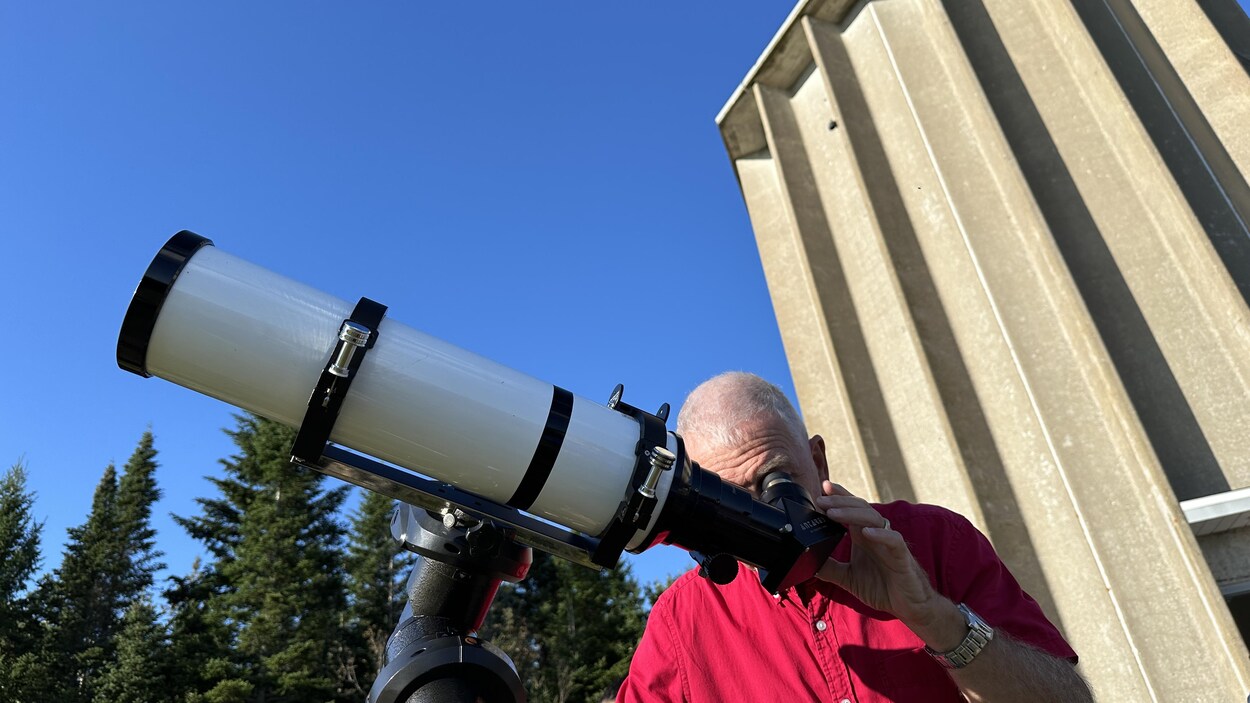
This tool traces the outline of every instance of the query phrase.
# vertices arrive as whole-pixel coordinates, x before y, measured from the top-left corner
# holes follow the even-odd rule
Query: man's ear
[[[821,481],[828,479],[830,477],[829,468],[827,462],[825,442],[820,435],[813,435],[809,441],[809,445],[812,457],[818,471],[818,476]]]

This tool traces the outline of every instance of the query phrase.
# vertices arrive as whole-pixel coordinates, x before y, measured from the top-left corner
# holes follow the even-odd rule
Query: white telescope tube
[[[546,480],[528,512],[592,536],[605,532],[624,496],[634,473],[640,426],[632,418],[444,342],[388,318],[379,325],[376,342],[357,371],[329,440],[506,505],[526,476],[561,394],[572,403],[565,432]],[[162,252],[164,256],[180,236],[194,245],[174,264],[158,255],[148,274],[162,267],[171,284],[157,299],[142,300],[142,286],[128,312],[119,344],[119,363],[132,372],[159,377],[295,428],[301,424],[311,393],[336,343],[341,324],[353,311],[349,303],[224,253],[197,235],[179,233]],[[671,477],[664,476],[658,502],[662,506]]]

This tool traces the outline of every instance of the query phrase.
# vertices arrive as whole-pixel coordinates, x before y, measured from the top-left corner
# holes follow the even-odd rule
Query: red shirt
[[[720,703],[729,701],[778,702],[819,701],[873,703],[888,701],[964,701],[952,679],[924,650],[924,643],[896,618],[870,608],[836,585],[814,579],[776,597],[765,591],[754,571],[741,566],[736,580],[720,587],[690,571],[677,580],[656,602],[617,700],[626,703],[673,701]],[[874,506],[908,542],[914,557],[930,576],[933,587],[955,603],[966,603],[996,630],[1054,655],[1076,661],[1075,653],[998,558],[988,540],[964,518],[944,508],[900,502]],[[849,558],[850,541],[844,539],[833,556],[843,562]]]

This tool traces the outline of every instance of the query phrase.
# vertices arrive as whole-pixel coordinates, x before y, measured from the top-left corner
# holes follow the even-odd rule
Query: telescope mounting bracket
[[[312,392],[304,418],[291,451],[291,462],[313,467],[321,457],[349,388],[366,354],[376,343],[380,324],[387,310],[386,306],[362,296],[349,317],[340,326],[339,341],[326,364]]]
[[[639,424],[640,436],[635,449],[637,460],[632,478],[615,515],[600,540],[592,558],[595,563],[606,568],[614,567],[632,537],[649,523],[657,501],[653,488],[659,470],[666,470],[672,466],[672,455],[668,452],[666,422],[669,412],[668,403],[664,404],[655,415],[623,402],[623,384],[618,384],[612,392],[607,407],[634,418]]]

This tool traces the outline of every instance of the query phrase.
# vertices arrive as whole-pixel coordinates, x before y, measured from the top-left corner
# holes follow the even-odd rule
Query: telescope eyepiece
[[[780,502],[785,499],[803,502],[812,505],[814,502],[809,492],[801,485],[794,481],[792,477],[787,471],[777,470],[768,474],[762,482],[763,489],[760,497],[761,501],[780,508]]]

